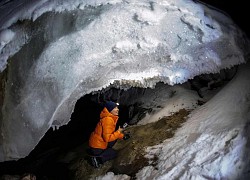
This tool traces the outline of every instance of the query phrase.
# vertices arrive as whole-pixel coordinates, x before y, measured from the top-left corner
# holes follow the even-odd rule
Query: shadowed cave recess
[[[130,125],[137,124],[142,119],[149,114],[153,114],[163,108],[159,99],[163,99],[167,96],[169,98],[173,97],[175,94],[174,86],[170,86],[163,83],[157,83],[154,89],[148,88],[140,88],[118,89],[111,85],[111,86],[101,91],[91,93],[80,98],[75,105],[74,111],[71,115],[71,119],[69,123],[63,126],[50,128],[32,152],[28,156],[17,161],[8,161],[0,163],[0,175],[21,175],[27,173],[35,174],[38,179],[70,179],[71,173],[67,163],[63,163],[59,160],[69,151],[87,142],[90,134],[94,129],[96,124],[99,120],[99,115],[103,107],[103,101],[111,100],[119,103],[119,120],[117,126],[120,126],[126,122]],[[182,88],[194,91],[201,100],[200,102],[206,101],[206,92],[211,91],[218,90],[233,78],[237,71],[237,65],[234,68],[223,70],[219,73],[213,74],[200,75],[185,83],[180,85]],[[155,100],[152,100],[152,95],[156,93]]]

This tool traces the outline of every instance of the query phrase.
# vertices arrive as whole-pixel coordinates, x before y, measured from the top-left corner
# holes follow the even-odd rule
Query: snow
[[[229,68],[238,64],[247,63],[245,58],[249,53],[249,41],[229,17],[214,10],[188,0],[167,0],[163,1],[135,0],[77,0],[73,1],[61,0],[51,1],[47,0],[31,1],[15,0],[11,1],[3,0],[0,4],[0,40],[1,44],[0,71],[4,70],[9,59],[14,57],[26,44],[27,51],[20,53],[17,64],[23,66],[9,70],[10,76],[6,85],[7,93],[5,97],[3,116],[4,121],[0,126],[5,128],[1,134],[4,141],[4,147],[0,147],[0,160],[25,157],[34,147],[50,126],[67,124],[77,99],[90,92],[99,90],[116,82],[121,88],[136,86],[143,87],[153,87],[159,81],[172,85],[183,83],[197,75],[205,73],[214,73],[224,68]],[[249,149],[246,145],[248,141],[246,137],[246,125],[250,118],[249,108],[250,90],[249,74],[250,70],[248,64],[243,64],[235,78],[223,89],[204,105],[194,110],[183,127],[176,132],[176,136],[160,145],[148,148],[148,156],[159,155],[157,167],[148,166],[137,173],[137,179],[237,179],[244,175],[243,169],[249,164]],[[194,109],[198,96],[191,92],[175,86],[176,95],[164,103],[164,108],[156,114],[147,117],[139,123],[143,124],[156,121],[163,116],[179,110],[182,104],[189,109]],[[129,179],[126,175],[116,175],[109,173],[99,179]],[[34,40],[40,39],[44,46],[33,54]],[[19,24],[14,24],[19,20],[32,20],[36,26]],[[24,64],[30,61],[32,58],[32,66],[27,68]],[[41,18],[47,12],[55,12],[45,16],[45,20]],[[86,10],[86,14],[80,14],[81,10]],[[71,20],[68,12],[74,14]],[[40,22],[35,21],[41,16]],[[94,13],[90,10],[93,5]],[[19,77],[15,78],[16,73]]]
[[[197,101],[200,99],[196,92],[192,90],[187,90],[189,89],[177,85],[172,87],[167,90],[166,88],[159,89],[158,92],[152,91],[152,93],[146,93],[145,96],[149,98],[145,99],[141,99],[140,101],[142,101],[145,106],[149,108],[151,107],[155,107],[159,106],[164,107],[158,111],[154,114],[147,114],[147,116],[137,123],[141,125],[153,122],[155,122],[165,116],[169,116],[176,112],[177,112],[181,109],[185,108],[186,109],[191,110],[195,109],[198,105],[197,106]],[[161,94],[160,99],[157,94]]]
[[[0,51],[2,50],[4,46],[12,41],[15,36],[15,34],[12,30],[6,29],[1,31],[0,32]],[[8,56],[4,55],[1,57],[0,58],[0,68],[2,65],[5,69],[5,67],[7,63]]]
[[[0,36],[0,41],[1,39],[0,46],[0,50],[14,38],[15,34],[13,31],[7,29],[3,31],[1,31]]]
[[[107,174],[102,177],[97,177],[96,180],[112,180],[110,179],[115,180],[130,180],[130,177],[126,175],[114,175],[114,173],[112,172],[108,172]]]
[[[192,111],[184,125],[178,130],[173,138],[165,140],[163,143],[152,147],[148,147],[146,157],[152,158],[156,155],[159,159],[156,167],[150,166],[145,167],[137,173],[136,178],[142,180],[148,180],[155,179],[159,180],[174,179],[192,179],[197,180],[204,179],[226,179],[230,180],[241,179],[246,179],[250,177],[249,170],[250,158],[248,142],[249,144],[249,131],[247,125],[250,121],[250,63],[240,66],[237,75],[222,89],[211,98],[208,102]],[[173,102],[179,103],[180,108],[182,103],[189,104],[189,108],[193,106],[193,102],[197,100],[197,96],[190,96],[190,91],[176,91],[176,95],[174,101],[168,99],[164,109],[157,114],[149,118],[145,118],[141,123],[144,121],[147,123],[157,121],[158,117],[163,115],[168,115],[167,108],[173,108]],[[114,179],[113,174],[106,174],[105,178]],[[183,97],[194,98],[187,101]],[[178,110],[171,109],[175,112]]]

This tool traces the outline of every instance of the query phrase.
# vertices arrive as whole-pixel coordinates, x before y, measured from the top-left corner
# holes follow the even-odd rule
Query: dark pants
[[[95,148],[91,148],[90,146],[90,154],[96,156],[100,156],[102,161],[102,163],[103,163],[110,160],[115,158],[116,156],[117,158],[117,152],[113,149],[112,148],[116,142],[116,139],[115,141],[109,142],[107,148],[103,150],[104,149]]]

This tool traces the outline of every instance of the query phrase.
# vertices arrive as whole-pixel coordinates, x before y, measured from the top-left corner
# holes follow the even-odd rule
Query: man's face
[[[116,116],[118,116],[119,112],[119,111],[118,107],[115,107],[110,113]]]

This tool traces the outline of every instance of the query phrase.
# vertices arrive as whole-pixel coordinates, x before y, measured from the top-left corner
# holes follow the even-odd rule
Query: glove
[[[126,140],[130,138],[130,135],[128,134],[124,134],[123,140]]]

